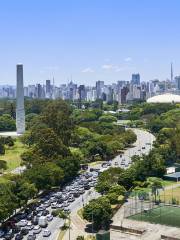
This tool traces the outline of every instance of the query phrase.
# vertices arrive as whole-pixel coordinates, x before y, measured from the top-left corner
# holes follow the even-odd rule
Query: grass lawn
[[[20,155],[24,152],[26,148],[25,149],[25,145],[24,145],[20,142],[19,138],[17,138],[13,147],[6,147],[5,155],[1,155],[0,158],[0,160],[5,160],[7,163],[8,170],[7,168],[6,172],[8,172],[14,169],[19,166],[20,166],[21,162],[21,160]]]
[[[180,227],[180,209],[179,207],[167,206],[162,206],[149,210],[148,212],[144,212],[133,215],[129,217],[131,219],[140,221],[144,221],[152,223],[159,224],[168,225],[176,227]]]
[[[176,203],[177,205],[180,204],[180,187],[176,187],[178,188],[174,188],[170,189],[160,192],[160,198],[163,203],[165,200],[165,203],[172,203],[172,199],[176,199],[177,203]]]

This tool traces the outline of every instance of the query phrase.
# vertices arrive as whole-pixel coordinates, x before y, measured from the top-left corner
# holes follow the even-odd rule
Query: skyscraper
[[[51,98],[51,81],[50,80],[46,80],[46,98]]]
[[[136,74],[132,74],[132,78],[131,83],[134,85],[140,85],[140,74],[138,73]]]
[[[16,96],[16,125],[17,133],[19,134],[23,134],[25,131],[25,119],[24,102],[24,94],[23,77],[23,66],[22,64],[18,64],[17,67],[17,79]]]
[[[104,86],[104,81],[102,81],[98,80],[96,83],[96,87],[97,99],[101,99],[102,98],[102,94]]]
[[[173,82],[173,63],[171,63],[171,82]]]

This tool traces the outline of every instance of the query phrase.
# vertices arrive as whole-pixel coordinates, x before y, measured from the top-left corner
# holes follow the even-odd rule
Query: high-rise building
[[[96,82],[96,89],[97,99],[101,99],[102,97],[103,90],[104,86],[104,81],[100,81],[100,80]]]
[[[132,83],[134,85],[140,85],[140,74],[138,73],[136,74],[132,74],[131,84]]]
[[[47,98],[51,98],[51,81],[50,80],[46,80],[46,96]]]
[[[174,79],[173,78],[173,63],[171,63],[171,81],[172,83]]]
[[[17,133],[19,134],[23,134],[25,131],[25,118],[24,101],[24,94],[23,77],[23,66],[22,64],[18,64],[17,67],[17,80],[16,97],[16,125]]]
[[[175,79],[177,90],[180,90],[180,76],[176,76]]]

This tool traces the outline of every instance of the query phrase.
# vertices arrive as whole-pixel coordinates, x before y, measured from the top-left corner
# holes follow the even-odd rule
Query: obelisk
[[[16,94],[16,126],[17,134],[23,134],[25,131],[25,119],[24,102],[24,94],[23,77],[23,65],[21,64],[17,64],[17,77]]]

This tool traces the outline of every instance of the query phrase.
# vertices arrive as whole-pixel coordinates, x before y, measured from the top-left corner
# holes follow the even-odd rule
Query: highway
[[[120,155],[116,156],[111,162],[112,166],[127,168],[131,163],[131,157],[134,155],[148,154],[148,153],[152,147],[152,144],[155,139],[155,137],[150,133],[146,131],[138,129],[132,129],[135,133],[137,136],[137,140],[133,145],[133,146],[126,150],[124,152],[120,158]],[[99,195],[97,192],[96,193],[92,187],[90,190],[88,190],[82,195],[78,198],[76,198],[74,202],[70,204],[69,209],[70,207],[71,213],[72,214],[76,214],[77,210],[80,209],[92,199],[98,197]],[[42,235],[43,231],[39,234],[37,235],[36,239],[38,240],[42,240],[46,239],[51,240],[56,240],[59,233],[59,231],[60,227],[64,225],[64,220],[57,217],[56,217],[50,222],[49,223],[47,229],[51,231],[51,236],[49,237],[43,237]],[[99,164],[95,166],[92,167],[102,169],[101,165]],[[51,213],[51,208],[47,208]],[[22,238],[27,240],[27,237]],[[122,161],[124,162],[122,166]]]

